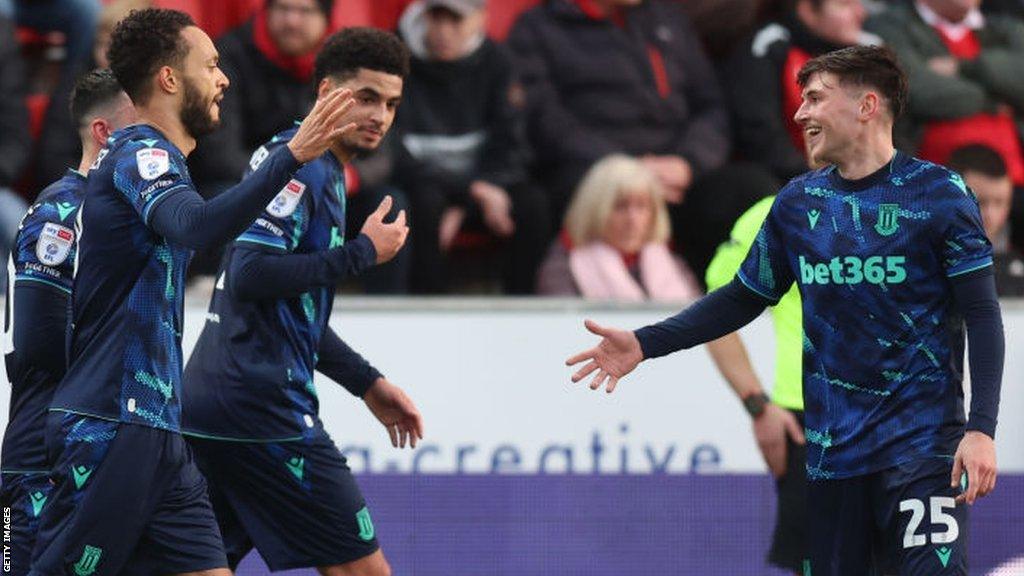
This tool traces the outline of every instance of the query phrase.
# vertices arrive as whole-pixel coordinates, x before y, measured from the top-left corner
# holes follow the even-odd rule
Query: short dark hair
[[[798,73],[797,81],[801,89],[805,87],[813,75],[820,73],[829,73],[837,77],[841,82],[861,86],[868,86],[879,91],[886,100],[894,119],[899,118],[905,109],[908,89],[906,76],[894,53],[887,48],[876,46],[853,46],[829,52],[812,59],[805,63]]]
[[[323,13],[326,18],[330,19],[333,12],[334,0],[316,0],[317,8]],[[268,8],[272,7],[275,2],[272,0],[266,0],[265,6]]]
[[[77,80],[70,97],[69,108],[72,119],[76,128],[81,128],[86,122],[90,120],[89,116],[95,113],[98,108],[111,104],[123,93],[123,89],[110,69],[97,69],[85,73]]]
[[[958,148],[952,152],[947,163],[949,168],[963,175],[969,172],[976,172],[994,178],[1001,178],[1007,176],[1008,172],[1006,164],[1002,156],[995,150],[987,145],[979,144],[970,144]]]
[[[394,34],[377,29],[366,27],[354,27],[341,30],[328,38],[315,59],[315,86],[319,84],[327,75],[339,80],[345,80],[355,75],[360,68],[387,73],[405,78],[409,72],[409,50]]]
[[[188,47],[181,33],[184,28],[196,25],[191,17],[185,13],[176,10],[147,8],[142,10],[134,10],[116,25],[111,35],[107,56],[112,71],[132,101],[137,104],[145,104],[150,97],[152,76],[164,65],[176,66],[180,64],[188,52]]]

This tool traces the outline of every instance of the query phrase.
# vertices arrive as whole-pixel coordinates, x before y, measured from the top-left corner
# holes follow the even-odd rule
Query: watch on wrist
[[[757,418],[765,411],[766,405],[770,402],[770,398],[763,392],[759,392],[754,394],[749,395],[742,400],[745,409],[752,418]]]

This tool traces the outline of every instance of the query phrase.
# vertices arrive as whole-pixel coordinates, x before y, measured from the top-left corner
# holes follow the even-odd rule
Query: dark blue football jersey
[[[964,343],[963,319],[954,306],[950,279],[992,265],[991,247],[985,236],[976,199],[959,175],[942,167],[897,153],[887,166],[859,182],[843,180],[833,166],[795,178],[780,192],[737,277],[749,288],[775,301],[796,281],[803,299],[804,353],[803,375],[808,448],[807,466],[809,478],[841,478],[869,473],[917,458],[953,455],[965,428],[962,382]]]
[[[329,150],[316,160],[304,165],[273,199],[252,226],[237,238],[224,257],[203,330],[185,370],[184,433],[207,437],[252,440],[297,440],[322,427],[318,415],[318,401],[313,379],[319,345],[333,307],[334,286],[320,286],[295,297],[275,300],[243,301],[228,294],[243,251],[254,250],[278,254],[320,252],[343,245],[345,236],[345,188],[343,167]],[[279,134],[255,152],[250,165],[253,169],[269,154],[292,139],[295,128]]]
[[[137,124],[114,133],[90,171],[84,201],[78,216],[78,249],[73,293],[72,332],[69,349],[69,368],[54,397],[52,409],[175,431],[180,425],[181,334],[185,272],[192,251],[167,239],[150,229],[150,216],[155,206],[172,195],[194,189],[182,153],[155,128]]]
[[[2,468],[5,473],[48,470],[45,454],[44,434],[47,411],[54,392],[66,369],[65,341],[67,333],[76,239],[74,224],[86,182],[85,177],[70,168],[63,177],[43,190],[20,224],[8,265],[9,285],[6,312],[4,348],[7,374],[12,387],[9,418],[3,442]],[[23,286],[45,289],[44,298],[17,298]],[[21,332],[32,332],[31,337],[25,337]],[[23,321],[15,324],[15,317]]]

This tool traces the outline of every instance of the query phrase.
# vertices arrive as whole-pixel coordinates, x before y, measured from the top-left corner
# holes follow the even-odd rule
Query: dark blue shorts
[[[58,576],[73,573],[83,576],[99,575],[172,574],[226,567],[227,563],[213,511],[206,493],[206,484],[195,465],[189,449],[179,433],[142,426],[108,421],[69,413],[51,412],[47,425],[47,448],[49,460],[55,463],[50,475],[55,485],[40,519],[39,533],[33,555],[32,575]]]
[[[344,458],[326,433],[320,430],[313,436],[300,441],[263,443],[226,441],[189,437],[199,466],[209,483],[211,498],[223,536],[230,566],[233,570],[254,546],[272,571],[305,567],[329,566],[351,562],[372,554],[378,549],[374,528],[364,499]]]
[[[10,527],[10,540],[4,542],[9,552],[6,558],[10,564],[3,567],[3,573],[23,576],[29,572],[32,550],[38,529],[40,515],[48,500],[52,486],[47,472],[35,473],[3,473],[0,489],[0,504],[4,509],[5,521]]]
[[[917,460],[875,473],[846,479],[811,481],[808,487],[808,503],[810,546],[809,574],[813,576],[859,576],[889,574],[904,576],[967,576],[967,505],[953,502],[961,489],[949,487],[953,460],[946,458],[929,458]]]

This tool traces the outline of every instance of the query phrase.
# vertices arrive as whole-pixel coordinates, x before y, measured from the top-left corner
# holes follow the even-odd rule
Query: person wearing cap
[[[530,182],[525,167],[525,144],[521,135],[521,112],[516,100],[517,91],[510,59],[505,50],[485,36],[485,0],[420,0],[411,4],[400,19],[399,31],[412,52],[410,73],[396,123],[396,135],[392,142],[394,154],[394,183],[409,196],[413,253],[411,273],[412,290],[422,293],[438,293],[447,290],[446,252],[460,230],[484,234],[500,242],[502,258],[494,264],[502,269],[505,293],[532,294],[535,275],[550,233],[544,193]]]
[[[330,19],[335,0],[266,0],[252,19],[222,36],[216,44],[220,54],[220,66],[234,86],[221,103],[222,129],[200,141],[190,161],[193,176],[201,193],[211,197],[239,180],[249,166],[250,157],[257,148],[307,114],[315,101],[316,93],[313,81],[315,56],[330,32]],[[348,228],[357,231],[360,225],[388,194],[392,196],[394,204],[389,220],[406,207],[405,197],[398,191],[375,185],[366,178],[358,182],[358,170],[348,164],[346,171],[348,193]],[[408,262],[404,253],[362,280],[363,286],[370,292],[404,292]],[[211,274],[216,267],[219,257],[206,262]]]

